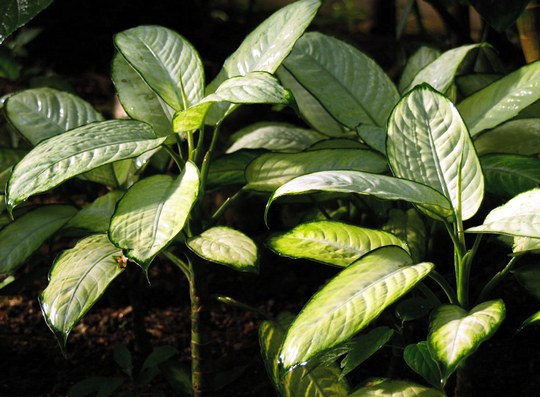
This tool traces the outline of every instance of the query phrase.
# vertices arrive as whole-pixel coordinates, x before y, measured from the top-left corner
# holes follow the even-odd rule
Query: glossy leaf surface
[[[451,204],[442,194],[427,186],[414,182],[397,178],[357,171],[322,171],[298,177],[293,179],[276,190],[268,201],[267,210],[273,201],[280,197],[287,195],[293,195],[310,193],[318,191],[329,192],[352,193],[364,195],[372,195],[379,198],[391,200],[404,200],[430,207],[433,212],[445,218],[451,215]]]
[[[443,380],[441,372],[436,361],[432,357],[428,347],[427,342],[423,341],[416,344],[409,345],[404,349],[403,357],[408,366],[433,386],[440,389],[443,385]]]
[[[130,65],[136,70],[153,90],[170,106],[176,110],[181,110],[197,103],[202,99],[204,88],[204,72],[202,63],[196,51],[188,41],[172,30],[158,26],[140,26],[122,32],[115,35],[114,41],[117,48]]]
[[[165,138],[156,138],[152,130],[147,124],[129,120],[114,120],[89,124],[48,139],[37,146],[24,157],[15,167],[8,183],[7,190],[7,202],[9,211],[32,195],[46,191],[72,177],[106,164],[125,159],[136,157],[145,152],[158,147],[163,142]]]
[[[540,159],[532,157],[515,155],[508,155],[504,154],[498,155],[497,154],[485,156],[480,158],[486,182],[486,190],[490,193],[508,197],[512,197],[518,194],[536,187],[540,187]]]
[[[296,258],[310,259],[315,261],[342,267],[346,267],[367,253],[379,247],[391,245],[399,246],[408,252],[407,245],[392,234],[376,230],[359,227],[339,222],[325,221],[318,221],[299,225],[288,232],[271,237],[266,243],[269,247],[281,255]]]
[[[442,392],[435,389],[424,386],[408,381],[385,379],[380,379],[378,380],[369,382],[367,385],[350,394],[348,397],[365,397],[374,396],[397,397],[445,397],[446,395]]]
[[[466,232],[481,233],[496,233],[537,238],[540,238],[540,187],[520,194],[501,206],[496,208],[489,213],[485,219],[482,225],[467,229]]]
[[[419,72],[438,58],[441,54],[440,50],[430,47],[423,46],[414,52],[414,53],[407,61],[400,78],[398,86],[399,91],[402,93],[410,86],[415,77]]]
[[[2,17],[0,20],[0,44],[14,31],[29,21],[52,3],[52,0],[35,0],[31,1],[25,0],[3,0],[2,9]]]
[[[407,88],[402,91],[409,91],[409,90],[420,84],[425,83],[429,84],[436,90],[445,94],[453,82],[459,67],[467,56],[472,51],[478,48],[484,44],[473,44],[459,47],[445,52],[432,62],[419,71]]]
[[[205,231],[201,234],[190,239],[187,242],[188,247],[201,257],[207,260],[228,266],[238,271],[251,272],[258,272],[258,252],[256,244],[248,237],[244,234],[228,227],[216,226]]]
[[[483,198],[484,184],[482,170],[467,129],[455,107],[448,99],[427,85],[421,85],[402,98],[390,117],[388,130],[387,149],[388,159],[395,176],[421,183],[434,188],[450,200],[458,219],[468,220],[477,212]]]
[[[531,104],[540,99],[540,60],[524,66],[500,79],[491,84],[467,98],[458,104],[458,108],[473,137],[483,130],[492,128],[514,117],[522,110]]]
[[[152,89],[129,63],[125,59],[121,54],[117,53],[113,58],[112,69],[112,79],[114,84],[120,101],[125,112],[132,118],[136,120],[143,121],[151,125],[157,136],[161,137],[166,136],[172,133],[172,127],[171,122],[174,112],[174,110],[162,100],[156,92]]]
[[[166,175],[156,175],[143,179],[130,188],[119,202],[112,218],[109,233],[110,238],[113,243],[124,250],[126,256],[142,266],[147,271],[151,261],[159,251],[163,248],[182,230],[199,193],[199,172],[194,164],[187,162],[185,167],[181,174],[176,178]]]
[[[286,153],[270,153],[261,155],[251,163],[246,170],[247,189],[262,191],[272,191],[295,177],[323,170],[338,170],[342,169],[381,173],[387,169],[386,161],[382,156],[375,152],[367,150],[345,149],[329,149],[290,154]]]
[[[2,258],[0,265],[0,273],[11,273],[18,269],[44,242],[56,232],[77,212],[74,207],[63,205],[51,205],[41,207],[27,213],[18,218],[13,222],[9,224],[0,231],[0,258]]]
[[[363,123],[382,127],[386,125],[387,118],[392,108],[399,99],[397,89],[380,67],[371,59],[350,45],[331,37],[318,33],[311,32],[305,34],[297,43],[283,65],[305,89],[311,93],[334,118],[344,125],[352,129]]]
[[[259,337],[262,355],[269,375],[280,396],[285,397],[294,397],[298,396],[313,397],[344,397],[348,395],[349,388],[346,381],[339,377],[340,372],[335,364],[313,367],[309,365],[306,367],[298,367],[289,371],[280,377],[278,365],[278,357],[279,349],[285,337],[287,330],[294,319],[293,315],[289,313],[281,313],[277,318],[269,321],[264,321],[261,325],[259,331]]]
[[[431,263],[423,263],[411,266],[411,259],[405,251],[396,247],[383,247],[366,255],[346,268],[310,299],[289,330],[280,352],[280,361],[284,370],[303,364],[316,355],[343,342],[370,323],[388,306],[408,291],[434,268]]]
[[[501,300],[493,300],[478,305],[469,312],[457,305],[445,305],[441,306],[433,312],[427,341],[430,352],[442,365],[444,379],[448,378],[462,361],[476,350],[482,342],[488,339],[495,333],[505,316],[505,306]]]
[[[325,135],[313,130],[297,127],[293,125],[284,123],[263,123],[254,124],[239,131],[232,136],[234,143],[227,149],[227,153],[231,153],[243,149],[264,149],[281,152],[298,152],[306,149],[315,143],[328,138]]]
[[[479,135],[474,142],[476,148],[479,155],[491,153],[509,153],[524,155],[540,154],[540,118],[523,119],[512,120],[502,124],[493,129]]]
[[[101,234],[91,236],[79,241],[75,247],[65,251],[55,260],[49,276],[49,283],[46,289],[40,294],[40,303],[47,324],[59,340],[60,344],[64,349],[67,337],[73,327],[86,313],[102,295],[108,286],[124,269],[118,265],[117,258],[122,257],[122,252],[111,244],[106,235]]]

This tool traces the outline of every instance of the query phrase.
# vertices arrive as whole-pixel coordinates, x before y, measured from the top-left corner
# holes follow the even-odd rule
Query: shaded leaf
[[[468,311],[456,305],[442,305],[433,312],[427,341],[430,352],[441,364],[445,381],[454,372],[459,364],[479,347],[481,343],[488,339],[495,333],[505,316],[505,306],[501,299],[482,303]]]
[[[408,381],[385,379],[378,379],[367,383],[367,385],[350,394],[348,397],[364,397],[375,396],[398,397],[445,397],[446,395],[440,391]]]
[[[339,222],[325,221],[318,221],[299,225],[290,231],[271,237],[266,244],[273,250],[282,255],[294,258],[304,258],[327,264],[343,267],[347,266],[374,249],[384,246],[395,245],[408,251],[407,245],[396,237],[386,232],[359,227]]]
[[[155,348],[148,356],[144,361],[140,371],[142,371],[149,368],[156,367],[161,364],[167,361],[173,357],[178,354],[178,350],[172,346],[168,345],[160,346]]]
[[[383,230],[393,234],[406,243],[410,250],[411,256],[415,262],[424,259],[427,245],[427,232],[426,227],[419,214],[413,207],[405,211],[394,208],[389,211],[389,220],[382,226]]]
[[[479,135],[474,142],[476,148],[479,155],[491,153],[504,153],[526,155],[540,154],[540,118],[535,118],[531,119],[524,119],[512,120],[500,125],[493,129]]]
[[[540,300],[540,267],[538,263],[530,263],[518,267],[512,270],[513,274],[521,285],[530,293],[537,299]]]
[[[355,129],[359,137],[370,147],[385,155],[386,155],[386,136],[387,138],[386,128],[376,126],[368,125],[362,125]]]
[[[496,2],[489,0],[470,0],[470,3],[487,22],[491,26],[498,31],[501,32],[514,23],[515,21],[523,11],[530,0],[520,0],[508,2]]]
[[[113,191],[98,198],[93,202],[89,204],[79,211],[66,225],[66,227],[78,228],[88,230],[97,233],[105,233],[108,231],[111,218],[114,212],[118,200],[123,196],[123,192],[119,191]]]
[[[540,187],[540,160],[536,158],[525,156],[503,154],[499,155],[494,154],[485,156],[480,158],[481,163],[485,178],[487,191],[493,194],[509,197],[512,197],[518,194],[536,187]]]
[[[501,75],[497,74],[477,73],[469,74],[456,77],[456,84],[461,95],[461,97],[467,97],[471,95],[484,88],[495,81],[502,77]]]
[[[0,44],[12,33],[18,28],[22,26],[28,22],[52,3],[52,0],[35,0],[31,1],[25,0],[3,0],[2,9],[2,17],[0,20]]]
[[[428,315],[434,308],[440,305],[440,302],[436,299],[431,298],[415,297],[411,297],[413,298],[404,299],[399,302],[396,306],[395,312],[397,317],[403,322],[415,320],[423,317]]]
[[[421,46],[407,61],[401,75],[398,86],[399,92],[403,93],[411,84],[417,74],[428,65],[434,61],[441,55],[441,51],[432,47]]]
[[[432,270],[433,265],[428,262],[410,266],[411,260],[408,254],[399,247],[383,247],[366,255],[343,270],[310,299],[289,330],[280,352],[280,362],[284,370],[303,364],[318,354],[343,342],[366,326],[373,320],[388,306],[408,291]]]
[[[52,267],[49,277],[49,283],[47,287],[40,295],[40,304],[47,324],[58,340],[64,350],[67,337],[73,327],[86,313],[102,295],[108,286],[124,269],[118,265],[117,258],[122,257],[122,252],[111,244],[106,235],[93,235],[79,241],[75,247],[65,251],[57,257]]]
[[[244,234],[236,230],[227,227],[217,226],[209,229],[197,236],[190,238],[187,242],[188,247],[201,257],[207,260],[228,266],[238,271],[251,272],[258,272],[258,252],[256,244],[248,237]]]
[[[0,273],[11,273],[18,269],[42,244],[62,227],[77,212],[75,208],[67,205],[50,205],[41,207],[26,213],[5,227],[0,232],[0,268]]]
[[[245,171],[249,163],[259,156],[260,152],[243,150],[234,153],[221,156],[211,162],[207,182],[208,186],[221,186],[237,184],[238,185],[242,185],[246,183],[245,175]]]
[[[425,379],[429,383],[440,390],[444,385],[440,368],[437,363],[430,354],[427,342],[423,341],[416,344],[407,346],[404,351],[403,357],[408,366],[414,371]]]
[[[114,348],[113,355],[115,361],[125,374],[131,377],[133,369],[133,365],[131,352],[129,351],[125,345],[118,345]]]

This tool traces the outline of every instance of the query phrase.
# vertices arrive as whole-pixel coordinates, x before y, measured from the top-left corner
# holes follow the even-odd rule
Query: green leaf
[[[536,101],[540,99],[540,60],[524,66],[489,85],[483,89],[470,96],[458,104],[458,109],[461,114],[473,137],[483,130],[492,128],[514,117],[522,110]]]
[[[444,219],[451,215],[451,205],[447,199],[436,190],[421,184],[407,180],[397,178],[357,171],[322,171],[294,178],[277,189],[270,198],[266,207],[266,216],[270,206],[277,198],[287,195],[294,195],[310,193],[318,191],[362,194],[363,195],[372,195],[379,198],[390,200],[404,200],[423,205],[426,209],[429,205],[432,212]]]
[[[111,244],[106,235],[92,235],[78,242],[74,248],[65,251],[57,257],[52,267],[49,277],[49,283],[47,287],[40,295],[40,304],[47,324],[56,336],[62,348],[65,348],[67,337],[74,326],[103,294],[108,286],[124,269],[118,265],[117,258],[122,257],[122,252]]]
[[[197,236],[191,238],[186,242],[189,248],[202,258],[214,262],[228,266],[238,271],[249,272],[258,272],[258,253],[256,244],[248,237],[244,234],[231,228],[221,226],[217,226],[209,229]]]
[[[77,212],[74,207],[63,205],[50,205],[41,207],[27,213],[8,225],[0,231],[0,258],[2,258],[0,265],[0,273],[12,273],[16,270],[50,237],[55,233]]]
[[[113,120],[89,124],[43,141],[25,156],[15,167],[8,183],[6,198],[9,211],[32,195],[49,190],[72,177],[106,164],[125,159],[136,157],[145,152],[157,148],[166,138],[156,138],[152,130],[147,124],[130,120]]]
[[[244,76],[253,71],[265,71],[271,73],[275,72],[309,24],[314,17],[321,4],[321,0],[300,0],[282,8],[269,17],[247,36],[237,50],[226,60],[220,73],[208,88],[211,93],[226,79],[235,76]]]
[[[457,219],[467,220],[477,212],[483,198],[484,184],[482,170],[467,129],[454,105],[445,97],[427,85],[422,85],[417,87],[402,98],[394,110],[389,120],[387,146],[388,159],[395,176],[431,186],[450,200]]]
[[[398,86],[399,92],[404,93],[407,87],[409,87],[417,74],[428,65],[434,61],[441,55],[441,51],[432,47],[421,46],[407,61],[400,78]]]
[[[328,149],[369,149],[369,147],[361,142],[357,140],[344,138],[330,138],[317,142],[311,146],[307,149],[308,151]]]
[[[344,136],[344,127],[337,121],[333,117],[313,95],[303,87],[287,69],[282,66],[275,72],[284,87],[291,91],[294,97],[300,115],[311,127],[327,136],[336,137]]]
[[[0,170],[3,171],[12,166],[22,159],[26,155],[28,151],[23,149],[0,148]]]
[[[445,52],[432,62],[419,71],[406,89],[402,90],[402,92],[408,91],[420,84],[427,83],[436,90],[442,93],[446,93],[449,89],[454,81],[457,71],[467,57],[473,51],[485,46],[485,44],[471,44],[452,49]]]
[[[318,354],[340,344],[365,327],[387,307],[407,292],[433,269],[432,263],[422,263],[410,267],[411,260],[408,254],[399,247],[383,247],[368,254],[346,268],[313,296],[296,319],[288,332],[280,352],[280,362],[284,370],[303,364]]]
[[[118,345],[114,348],[113,355],[115,361],[125,374],[132,378],[133,365],[131,353],[125,345]]]
[[[87,102],[69,93],[49,88],[37,88],[23,91],[8,98],[5,105],[6,115],[12,125],[34,146],[46,139],[64,133],[69,130],[94,122],[104,120],[103,116],[99,113]]]
[[[358,127],[357,126],[356,131],[359,137],[370,147],[386,156],[386,136],[387,138],[386,128],[369,125],[362,125]]]
[[[199,173],[194,163],[188,162],[181,174],[176,178],[166,175],[156,175],[143,179],[131,187],[119,202],[112,218],[109,233],[110,239],[115,245],[124,250],[126,256],[137,263],[146,271],[154,257],[182,230],[199,193]]]
[[[136,120],[143,121],[151,125],[159,138],[173,133],[171,121],[175,111],[163,101],[156,92],[152,89],[129,63],[125,59],[121,54],[116,53],[113,59],[112,66],[112,79],[114,84],[120,101],[126,113],[132,118]]]
[[[288,104],[291,99],[291,94],[279,84],[278,80],[268,72],[249,72],[246,76],[232,77],[224,81],[217,89],[214,93],[207,96],[194,106],[176,113],[173,120],[173,127],[174,131],[179,132],[188,131],[200,128],[203,124],[211,103],[218,102],[228,102],[236,104]]]
[[[425,256],[427,244],[427,232],[426,227],[419,214],[413,207],[405,211],[396,208],[392,208],[389,213],[389,218],[387,222],[383,227],[384,231],[391,233],[396,236],[408,246],[410,250],[411,256],[415,262],[422,260]]]
[[[404,351],[403,357],[408,366],[414,371],[425,379],[429,383],[438,389],[442,389],[444,385],[444,381],[442,377],[441,371],[437,363],[430,354],[427,342],[423,341],[416,344],[407,346]]]
[[[257,158],[260,154],[259,152],[242,150],[237,152],[219,157],[211,162],[207,181],[207,185],[213,187],[231,185],[243,185],[246,183],[245,174],[245,170],[250,162]]]
[[[540,187],[517,195],[505,204],[492,210],[485,219],[482,225],[467,229],[466,232],[479,233],[497,233],[518,236],[540,238]]]
[[[530,325],[539,323],[540,321],[540,311],[538,312],[537,312],[525,320],[520,327],[517,332],[519,332],[525,327]]]
[[[408,252],[408,246],[400,239],[386,232],[350,225],[341,222],[319,221],[299,225],[290,231],[272,237],[267,241],[267,245],[276,252],[287,257],[309,259],[319,262],[336,266],[345,267],[352,263],[367,253],[381,247],[391,245],[399,246]]]
[[[490,155],[482,157],[480,159],[486,182],[486,190],[490,193],[503,196],[512,197],[518,194],[536,187],[540,187],[540,160],[533,157],[514,155],[500,154],[502,155]]]
[[[108,231],[111,218],[114,212],[118,200],[123,196],[123,192],[119,191],[114,191],[100,197],[79,211],[66,225],[66,227],[76,228],[88,230],[97,233],[105,233]]]
[[[313,32],[304,35],[296,44],[293,50],[283,64],[287,70],[305,89],[311,93],[334,118],[344,125],[352,129],[362,123],[384,127],[391,110],[399,98],[397,90],[389,78],[375,62],[353,47],[334,38],[317,33]]]
[[[507,28],[514,23],[523,11],[530,0],[520,0],[508,2],[505,1],[501,2],[496,2],[489,0],[470,0],[470,3],[477,11],[487,23],[499,32],[503,32]]]
[[[502,77],[501,75],[497,74],[475,73],[473,74],[469,74],[456,77],[456,84],[460,93],[462,97],[467,97],[471,95],[484,88],[495,81]]]
[[[474,142],[476,148],[479,155],[491,153],[509,153],[525,155],[529,155],[540,154],[540,118],[534,118],[530,119],[525,119],[511,120],[501,125],[478,136]]]
[[[514,254],[518,254],[527,252],[536,253],[540,253],[540,238],[520,237],[513,237],[513,244],[512,249]]]
[[[395,312],[397,317],[400,319],[402,323],[408,321],[412,321],[426,316],[436,307],[440,306],[440,301],[434,298],[412,297],[413,298],[404,299],[399,302],[396,306]]]
[[[85,397],[93,394],[97,397],[107,397],[112,396],[117,389],[127,380],[122,377],[91,376],[91,377],[86,378],[72,386],[68,391],[67,395],[70,397]]]
[[[432,356],[440,361],[445,381],[454,372],[459,364],[479,347],[481,343],[488,339],[495,333],[505,316],[505,306],[501,299],[482,303],[478,305],[468,312],[464,309],[455,305],[442,305],[433,312],[427,343]]]
[[[314,367],[308,364],[306,367],[298,367],[293,369],[280,378],[278,364],[278,357],[279,349],[285,337],[287,330],[294,318],[291,313],[280,313],[276,319],[265,321],[261,324],[259,331],[259,337],[262,355],[269,375],[280,396],[285,397],[295,397],[299,396],[312,397],[344,397],[348,395],[349,388],[346,381],[340,378],[338,367],[334,364],[326,366],[318,366]]]
[[[52,0],[34,0],[30,1],[26,0],[3,0],[2,9],[2,17],[0,20],[0,44],[12,33],[18,28],[22,26],[28,22],[52,3]]]
[[[540,267],[538,263],[530,263],[518,267],[511,271],[521,285],[530,293],[537,299],[540,300]]]
[[[290,124],[270,122],[260,122],[249,126],[233,134],[232,138],[235,142],[227,149],[226,153],[231,153],[243,149],[263,149],[281,152],[299,152],[306,149],[315,143],[328,138],[326,136],[316,131],[297,127]]]
[[[178,350],[172,346],[168,345],[163,345],[165,346],[161,346],[154,348],[154,349],[145,360],[141,368],[141,371],[149,368],[156,367],[161,364],[167,361],[173,357],[178,354]]]
[[[381,173],[387,169],[386,161],[380,154],[368,150],[346,149],[328,149],[297,153],[270,153],[261,155],[251,163],[246,170],[247,189],[262,191],[272,191],[294,178],[306,174],[323,170],[338,170],[342,169]]]
[[[364,397],[375,396],[398,397],[443,397],[447,396],[443,392],[407,381],[386,379],[380,379],[370,382],[365,386],[357,390],[347,397]]]
[[[341,363],[342,372],[341,376],[343,377],[351,372],[386,344],[392,336],[394,332],[393,330],[387,327],[378,327],[371,330],[367,334],[358,336],[354,339],[351,351],[344,358]]]
[[[202,63],[196,51],[187,40],[172,30],[158,26],[140,26],[115,34],[114,41],[116,47],[126,60],[140,75],[153,90],[170,106],[176,111],[185,109],[197,103],[202,99],[204,91],[204,72]]]

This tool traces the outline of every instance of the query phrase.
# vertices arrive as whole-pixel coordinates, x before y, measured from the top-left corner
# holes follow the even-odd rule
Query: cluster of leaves
[[[397,87],[374,61],[347,43],[317,32],[303,33],[321,5],[320,0],[301,0],[281,9],[255,29],[226,61],[217,77],[206,86],[201,59],[192,45],[174,31],[158,26],[140,26],[117,34],[113,39],[117,50],[112,66],[112,79],[129,120],[105,120],[90,104],[68,93],[49,89],[26,90],[6,97],[2,106],[9,122],[30,144],[33,149],[3,148],[1,181],[6,185],[5,208],[14,221],[5,216],[0,236],[0,272],[12,276],[46,241],[78,233],[83,238],[56,258],[40,301],[47,323],[64,348],[69,332],[132,261],[146,273],[159,254],[180,267],[193,288],[211,261],[242,271],[258,271],[257,245],[241,231],[216,224],[226,208],[246,190],[268,196],[265,218],[277,210],[271,204],[302,203],[305,219],[291,230],[271,237],[266,244],[279,255],[313,260],[342,269],[307,304],[298,316],[285,313],[261,326],[261,346],[270,376],[280,395],[308,395],[359,396],[371,393],[443,396],[446,383],[462,362],[496,331],[506,315],[503,300],[487,300],[500,278],[512,270],[526,280],[539,269],[515,266],[517,259],[540,248],[538,221],[540,198],[539,127],[540,61],[506,75],[494,50],[486,44],[467,45],[444,52],[422,47],[409,60]],[[431,313],[428,338],[405,346],[404,361],[431,386],[387,379],[372,380],[351,393],[345,376],[391,339],[394,331],[383,326],[356,337],[387,308],[414,290],[415,297],[400,302],[397,310],[403,323]],[[258,103],[292,107],[309,128],[282,123],[259,122],[237,132],[225,154],[215,160],[222,122],[240,105]],[[469,284],[471,266],[486,232],[508,236],[514,257],[472,300]],[[111,191],[80,209],[70,205],[27,205],[28,199],[51,190],[73,178],[104,185]],[[437,270],[438,263],[424,262],[432,225],[444,225],[453,243],[455,288]],[[200,207],[209,190],[238,185],[239,191],[208,217]],[[511,200],[490,212],[481,225],[465,229],[464,223],[478,213],[486,192]],[[376,213],[381,227],[377,230],[356,225],[359,214]],[[440,288],[445,302],[423,281],[427,276]],[[378,199],[409,202],[408,210]],[[472,247],[465,240],[465,232],[478,235]],[[527,280],[524,285],[538,295],[538,284]],[[525,324],[537,321],[537,312]],[[335,361],[346,354],[339,367]]]

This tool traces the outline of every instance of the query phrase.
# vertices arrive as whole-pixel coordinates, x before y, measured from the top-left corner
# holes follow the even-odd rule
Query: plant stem
[[[447,281],[441,274],[434,270],[430,272],[428,276],[434,281],[438,284],[445,293],[448,298],[450,303],[453,304],[457,304],[458,300],[455,292]]]
[[[481,291],[477,300],[477,303],[480,303],[486,300],[494,287],[498,285],[506,275],[510,272],[517,262],[522,256],[522,255],[512,257],[508,263],[505,268],[500,271],[487,283]]]
[[[171,157],[177,165],[179,169],[182,169],[183,167],[183,161],[179,154],[178,154],[168,145],[164,144],[163,147],[165,150]]]
[[[221,216],[229,207],[232,204],[242,195],[243,191],[244,190],[239,190],[234,194],[226,199],[210,218],[206,225],[206,229],[214,225],[215,223]]]
[[[188,281],[193,277],[191,267],[171,252],[167,250],[160,252],[183,272],[186,277]]]
[[[214,128],[210,145],[208,150],[205,154],[201,167],[201,182],[200,184],[203,189],[205,187],[209,169],[211,159],[216,146],[219,134],[220,126],[219,122]],[[201,197],[204,194],[200,194]]]

